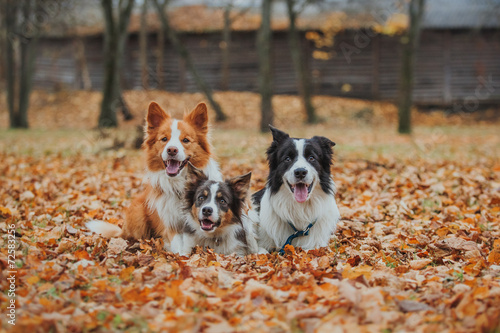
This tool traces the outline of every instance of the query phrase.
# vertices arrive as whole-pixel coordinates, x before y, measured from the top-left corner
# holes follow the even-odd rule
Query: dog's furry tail
[[[93,220],[86,223],[86,227],[91,231],[100,234],[105,237],[107,238],[116,237],[121,237],[122,233],[122,229],[118,226],[107,222],[97,220]]]

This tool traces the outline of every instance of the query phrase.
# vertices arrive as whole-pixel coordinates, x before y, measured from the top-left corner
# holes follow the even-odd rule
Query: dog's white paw
[[[260,246],[257,253],[260,254],[268,254],[269,252],[265,249],[261,247]]]

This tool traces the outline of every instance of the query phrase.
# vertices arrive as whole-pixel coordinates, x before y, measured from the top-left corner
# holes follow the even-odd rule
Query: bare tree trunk
[[[222,60],[222,66],[221,89],[224,90],[228,90],[229,84],[229,65],[230,59],[229,52],[230,54],[231,34],[231,28],[232,22],[230,16],[231,12],[232,4],[228,4],[224,9],[224,16],[223,37]]]
[[[99,116],[98,125],[99,128],[112,127],[117,127],[118,125],[116,109],[124,102],[121,95],[120,80],[120,72],[122,64],[125,41],[128,35],[127,30],[130,16],[134,2],[134,0],[128,0],[120,1],[119,4],[124,6],[119,6],[117,15],[114,18],[113,11],[113,0],[100,0],[103,8],[106,27],[104,40],[105,46],[104,65],[105,63],[105,79],[103,91],[103,98],[101,104],[101,111]],[[126,109],[122,107],[122,113]]]
[[[35,51],[38,38],[36,37],[29,38],[23,38],[20,44],[21,68],[19,84],[19,94],[18,117],[18,121],[17,125],[22,128],[28,128],[28,116],[29,100],[31,92],[34,72],[34,66],[36,55]],[[33,14],[36,10],[36,1],[27,0],[24,4],[23,12],[24,16],[24,22],[29,22]]]
[[[106,28],[104,38],[104,73],[105,75],[103,91],[103,98],[101,104],[101,111],[99,117],[98,128],[117,127],[118,123],[115,104],[117,100],[119,89],[118,87],[119,83],[116,57],[121,56],[117,54],[118,43],[117,28],[115,23],[115,19],[113,15],[113,5],[111,0],[102,0],[102,4],[104,11],[105,24]]]
[[[6,59],[7,37],[6,12],[5,3],[4,5],[5,0],[0,1],[0,89],[2,90],[6,89],[4,85],[6,81]]]
[[[418,47],[420,32],[420,27],[424,11],[425,4],[425,0],[411,0],[409,7],[409,25],[405,40],[403,47],[401,74],[399,96],[399,116],[398,133],[407,134],[411,133],[411,109],[413,101],[414,66],[416,54]]]
[[[195,81],[199,89],[203,91],[208,101],[216,113],[216,122],[225,121],[227,117],[218,103],[214,100],[212,90],[203,78],[199,74],[194,64],[188,51],[180,41],[175,31],[171,28],[168,16],[163,9],[165,5],[160,5],[159,0],[154,0],[162,25],[162,26],[175,49],[180,56],[185,62],[187,67],[192,74]]]
[[[318,121],[312,101],[312,88],[310,74],[307,65],[304,60],[300,45],[300,41],[298,32],[296,26],[297,13],[294,8],[295,0],[287,0],[287,4],[289,20],[289,41],[291,54],[298,82],[299,91],[302,98],[303,106],[307,116],[307,123],[317,123]]]
[[[223,90],[229,90],[230,72],[230,56],[232,40],[231,41],[232,26],[235,21],[240,17],[244,16],[253,6],[253,1],[249,2],[248,7],[242,9],[236,12],[236,15],[231,16],[234,6],[234,0],[230,0],[232,1],[227,1],[224,7],[223,21],[222,40],[223,38],[222,47],[222,55],[221,88]]]
[[[259,90],[261,97],[261,119],[260,128],[261,132],[267,132],[270,130],[269,125],[272,125],[274,116],[272,106],[272,97],[273,93],[272,91],[271,46],[271,6],[272,0],[263,0],[262,5],[262,19],[257,42],[259,61]]]
[[[161,90],[165,89],[164,65],[164,56],[165,40],[164,31],[163,29],[159,29],[157,36],[157,45],[158,49],[157,56],[157,65],[156,72],[157,70],[158,89]]]
[[[7,100],[11,128],[28,128],[28,111],[34,71],[34,64],[36,55],[35,51],[36,43],[38,39],[38,27],[34,24],[28,26],[34,15],[37,15],[39,9],[38,2],[31,0],[17,1],[7,0],[3,2],[5,13],[5,21],[7,37],[5,54],[6,62]]]
[[[86,90],[91,90],[92,84],[87,63],[85,53],[85,44],[82,39],[77,37],[75,44],[75,55],[78,66],[78,70],[82,81],[83,89]]]
[[[147,45],[147,40],[148,36],[146,14],[147,16],[147,0],[143,0],[142,8],[141,11],[139,43],[140,41],[140,57],[141,73],[141,77],[142,85],[143,89],[149,89],[149,73],[148,68]]]
[[[16,78],[15,74],[17,65],[16,64],[15,50],[16,44],[16,40],[13,35],[17,25],[17,9],[18,3],[9,0],[5,0],[4,5],[7,36],[5,57],[6,55],[6,70],[7,92],[7,103],[9,111],[10,127],[13,128],[17,127],[17,115],[15,99],[16,93]]]
[[[124,97],[123,96],[123,91],[120,90],[120,92],[118,96],[118,100],[117,102],[120,109],[123,115],[125,121],[131,120],[135,118],[134,117],[125,101]]]
[[[123,67],[125,45],[128,39],[128,28],[130,16],[134,5],[133,4],[134,0],[130,0],[130,10],[128,6],[124,10],[128,12],[125,15],[120,12],[120,16],[124,16],[119,22],[117,31],[119,32],[118,39],[118,52],[122,55],[116,59],[117,63],[117,79],[119,82],[117,86],[119,91],[118,93],[116,106],[120,108],[125,121],[130,120],[134,118],[123,96],[123,91],[120,79]]]

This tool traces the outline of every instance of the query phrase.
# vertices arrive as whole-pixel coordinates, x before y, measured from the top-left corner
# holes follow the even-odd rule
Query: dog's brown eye
[[[189,143],[190,142],[189,139],[185,138],[183,140],[184,143]]]
[[[220,199],[220,204],[224,205],[225,203],[226,205],[226,201],[224,199]]]
[[[206,198],[202,195],[198,197],[198,201],[202,201]]]
[[[161,140],[161,141],[166,142],[168,141],[168,138],[167,137],[163,137]]]
[[[312,162],[315,160],[315,157],[311,155],[311,156],[308,157],[308,159],[311,163]]]
[[[286,162],[291,162],[291,158],[288,156],[286,156],[284,160]]]

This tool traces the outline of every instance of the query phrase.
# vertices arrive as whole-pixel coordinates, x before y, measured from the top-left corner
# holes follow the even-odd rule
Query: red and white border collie
[[[267,152],[268,162],[270,170],[265,188],[254,194],[252,199],[254,208],[250,213],[251,218],[259,224],[258,241],[260,247],[268,251],[282,248],[287,242],[307,250],[328,246],[331,235],[336,229],[340,216],[335,199],[335,185],[330,172],[334,143],[326,137],[316,136],[310,139],[291,138],[288,134],[271,126],[273,141]]]
[[[188,163],[188,180],[186,189],[185,202],[186,223],[180,238],[176,237],[171,245],[172,251],[188,256],[197,244],[203,248],[210,247],[217,253],[229,255],[234,253],[241,256],[257,252],[258,248],[252,223],[248,218],[245,212],[247,205],[246,201],[250,185],[251,173],[229,179],[223,182],[211,180],[200,170]]]
[[[208,178],[217,181],[221,181],[222,177],[217,164],[211,154],[211,146],[208,140],[208,117],[207,106],[203,103],[199,104],[181,120],[174,119],[156,103],[152,102],[149,106],[146,120],[144,148],[146,156],[147,168],[145,179],[146,186],[144,191],[134,199],[126,213],[126,218],[122,229],[115,225],[100,221],[91,221],[86,224],[90,230],[108,237],[122,237],[128,239],[147,239],[153,237],[163,237],[167,250],[174,236],[183,230],[186,221],[183,209],[184,205],[184,197],[187,173],[185,167],[188,161],[198,168],[202,169]]]

